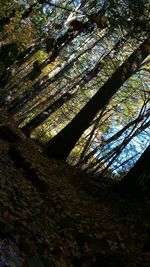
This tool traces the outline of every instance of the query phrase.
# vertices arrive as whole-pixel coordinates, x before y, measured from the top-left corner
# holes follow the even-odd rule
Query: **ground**
[[[0,205],[1,209],[0,216],[0,266],[19,267],[150,267],[150,215],[149,202],[144,200],[129,200],[121,197],[111,191],[108,186],[94,181],[89,177],[67,164],[66,162],[49,159],[42,153],[42,148],[26,137],[17,128],[12,120],[5,111],[1,110],[0,127],[0,178],[1,182],[0,195]]]

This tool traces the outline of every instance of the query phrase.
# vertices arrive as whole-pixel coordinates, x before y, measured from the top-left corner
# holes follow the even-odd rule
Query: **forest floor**
[[[148,202],[140,201],[133,201],[121,198],[110,190],[108,186],[94,182],[88,177],[67,164],[66,162],[49,159],[43,154],[40,147],[35,144],[32,140],[25,138],[21,131],[17,129],[12,120],[1,110],[0,127],[0,180],[1,184],[0,191],[0,266],[5,267],[111,267],[150,267],[150,211]]]

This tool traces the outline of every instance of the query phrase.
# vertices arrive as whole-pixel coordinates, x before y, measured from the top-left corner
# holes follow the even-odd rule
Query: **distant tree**
[[[0,31],[2,31],[5,25],[8,24],[9,24],[10,21],[13,16],[14,18],[16,10],[14,8],[9,15],[1,18],[0,21]]]
[[[97,152],[98,155],[98,152],[101,153],[103,149],[115,141],[116,141],[123,135],[125,136],[126,131],[130,129],[130,127],[134,127],[136,130],[137,125],[146,118],[148,118],[150,114],[150,110],[148,110],[148,112],[142,114],[142,113],[140,110],[140,112],[136,118],[128,123],[121,129],[103,142],[99,144],[93,149],[88,153],[82,157],[81,158],[77,165],[77,166],[81,166],[86,164],[88,161],[92,161],[92,159]],[[105,156],[101,154],[101,156],[97,155],[97,159],[96,159],[87,166],[88,170],[91,169],[96,166],[100,163],[105,159],[105,157],[109,156],[111,152],[109,151]],[[135,136],[137,132],[140,133],[138,128],[138,131],[135,131],[134,132],[132,136]],[[143,129],[143,123],[142,126],[140,124],[141,132]],[[113,151],[116,150],[116,146],[115,149],[113,147]],[[143,107],[142,106],[141,110],[143,109]],[[146,104],[144,102],[144,104],[143,106]],[[149,126],[149,123],[148,124]],[[113,156],[113,153],[112,154]]]

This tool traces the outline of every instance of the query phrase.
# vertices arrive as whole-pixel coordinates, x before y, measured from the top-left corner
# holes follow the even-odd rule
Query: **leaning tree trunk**
[[[42,112],[32,119],[31,121],[21,128],[24,133],[25,133],[28,137],[32,131],[40,125],[53,113],[60,107],[64,104],[68,102],[73,96],[75,94],[72,94],[68,92],[68,93],[63,94],[63,95],[49,106]]]
[[[113,96],[128,78],[137,70],[144,59],[148,56],[149,52],[148,53],[149,38],[147,38],[129,57],[115,72],[99,90],[91,99],[81,110],[73,119],[68,125],[46,144],[46,152],[49,157],[52,157],[57,159],[61,159],[65,160],[68,156],[83,133],[90,125],[90,124],[97,112],[103,108],[110,100]]]
[[[150,188],[150,160],[149,162],[150,156],[150,144],[148,147],[135,164],[121,181],[117,183],[112,186],[112,190],[121,195],[127,196],[128,197],[137,197],[144,193],[148,192]]]

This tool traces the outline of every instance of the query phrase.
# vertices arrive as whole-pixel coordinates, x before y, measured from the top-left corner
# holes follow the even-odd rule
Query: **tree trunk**
[[[150,186],[150,161],[149,163],[150,155],[150,144],[148,147],[137,161],[135,164],[121,181],[117,183],[112,186],[112,190],[116,192],[121,195],[129,196],[133,197],[137,197],[143,193],[149,190]]]
[[[81,110],[73,119],[68,125],[46,144],[46,152],[48,156],[53,158],[66,160],[71,151],[83,133],[89,126],[94,117],[98,111],[105,107],[113,96],[117,91],[130,76],[139,68],[141,63],[148,55],[148,50],[149,38],[147,38],[129,57],[115,72],[99,90],[91,99]]]
[[[64,104],[68,102],[73,96],[75,94],[67,93],[66,93],[62,95],[62,96],[49,106],[42,112],[35,117],[28,123],[23,127],[22,126],[22,131],[28,136],[29,136],[31,132],[41,124],[53,113]]]

